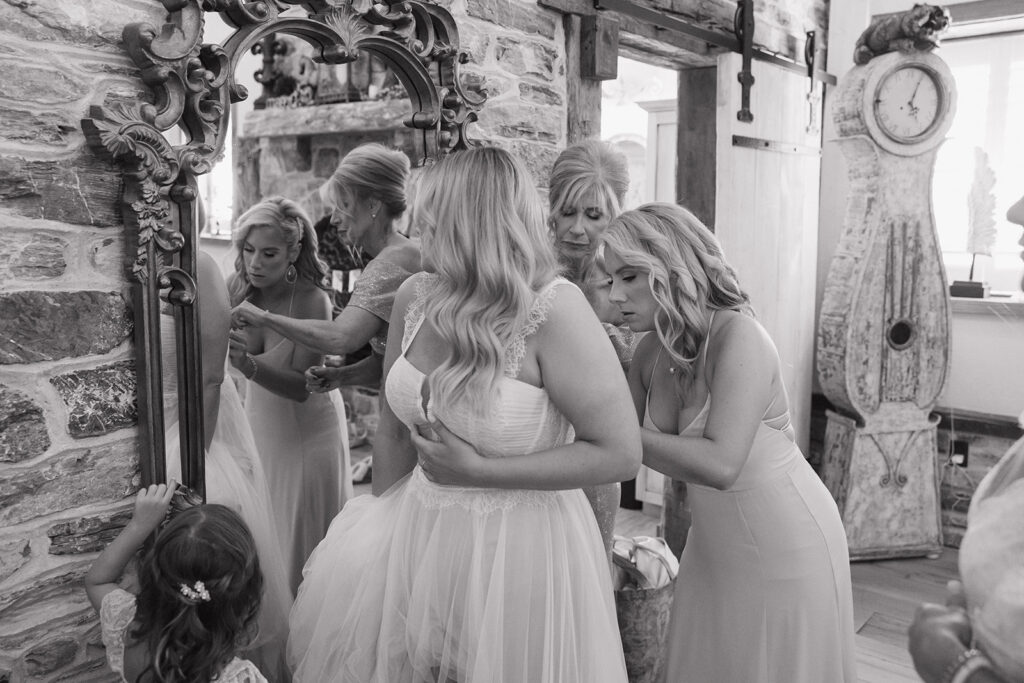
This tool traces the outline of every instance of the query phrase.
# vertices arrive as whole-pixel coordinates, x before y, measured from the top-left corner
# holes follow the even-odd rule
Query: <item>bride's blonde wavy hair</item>
[[[432,400],[439,405],[448,405],[464,397],[483,417],[493,405],[498,382],[504,373],[505,349],[525,324],[538,290],[555,278],[559,267],[549,240],[541,200],[530,175],[516,158],[498,147],[481,147],[453,154],[423,172],[418,191],[414,217],[420,229],[423,260],[438,276],[436,285],[424,304],[424,317],[434,325],[450,352],[428,379]]]
[[[740,287],[735,271],[727,262],[720,244],[712,232],[689,210],[671,203],[649,203],[615,217],[599,239],[598,257],[602,267],[607,250],[611,250],[627,265],[646,273],[650,289],[659,309],[655,322],[656,332],[663,346],[681,370],[679,380],[681,386],[690,379],[701,345],[707,337],[712,310],[737,310],[753,315],[748,296]]]

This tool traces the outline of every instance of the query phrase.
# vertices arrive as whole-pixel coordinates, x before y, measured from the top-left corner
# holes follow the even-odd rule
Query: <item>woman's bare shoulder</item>
[[[764,326],[753,316],[737,311],[728,310],[717,313],[714,327],[710,332],[708,352],[709,357],[714,357],[724,352],[730,354],[739,353],[767,360],[777,359],[777,351],[774,343]]]
[[[290,317],[306,319],[330,319],[332,307],[329,293],[312,283],[304,282],[300,287],[297,283],[292,303],[290,307],[292,312]]]

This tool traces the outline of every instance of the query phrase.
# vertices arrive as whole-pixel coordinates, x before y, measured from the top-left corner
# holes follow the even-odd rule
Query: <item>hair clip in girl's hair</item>
[[[198,579],[192,587],[184,583],[180,584],[179,590],[182,595],[189,600],[195,602],[209,602],[211,597],[203,582]]]

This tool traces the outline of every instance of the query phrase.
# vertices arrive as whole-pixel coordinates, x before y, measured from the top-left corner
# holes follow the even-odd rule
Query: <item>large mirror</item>
[[[466,132],[483,100],[460,86],[459,65],[465,61],[452,15],[432,0],[333,2],[329,1],[161,0],[168,12],[164,25],[131,24],[124,29],[124,44],[152,92],[152,102],[118,107],[93,106],[82,124],[92,145],[105,148],[124,167],[123,213],[131,250],[140,425],[140,459],[143,484],[167,480],[165,429],[180,445],[182,482],[202,496],[205,489],[200,297],[196,282],[201,233],[227,239],[233,219],[264,196],[280,193],[299,201],[316,221],[325,211],[319,189],[345,152],[363,142],[377,141],[405,151],[415,167],[470,144]]]

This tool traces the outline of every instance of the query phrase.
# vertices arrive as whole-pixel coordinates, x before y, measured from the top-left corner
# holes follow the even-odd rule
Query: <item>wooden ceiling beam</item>
[[[680,66],[703,66],[713,64],[716,55],[726,50],[715,47],[706,42],[678,32],[670,31],[659,25],[619,13],[614,13],[619,22],[620,44],[636,51],[655,56],[667,65]],[[565,14],[573,14],[581,16],[592,16],[604,11],[595,9],[593,0],[537,0],[538,5],[559,11]],[[685,16],[672,17],[674,7],[678,3],[673,0],[657,0],[658,9],[671,18],[679,18],[685,20]]]

